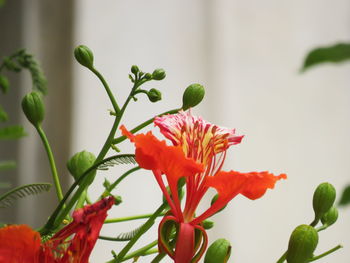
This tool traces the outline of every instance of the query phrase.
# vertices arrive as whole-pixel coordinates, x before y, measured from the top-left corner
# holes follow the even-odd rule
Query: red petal
[[[41,239],[40,234],[32,229],[26,225],[11,225],[0,229],[0,263],[7,263],[12,262],[21,263],[25,263],[29,262],[34,263],[39,263],[39,258]]]

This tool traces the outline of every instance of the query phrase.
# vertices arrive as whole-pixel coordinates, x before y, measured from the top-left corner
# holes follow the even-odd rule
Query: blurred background
[[[74,61],[73,48],[81,43],[88,46],[94,51],[96,68],[105,76],[121,104],[132,87],[128,75],[131,65],[136,64],[144,71],[151,72],[156,68],[164,68],[167,73],[166,79],[148,85],[162,91],[164,100],[152,105],[145,96],[130,105],[123,123],[130,128],[161,112],[181,106],[182,93],[189,84],[200,83],[206,87],[205,100],[192,111],[211,122],[236,129],[237,133],[245,135],[243,142],[229,149],[224,169],[246,172],[268,170],[276,174],[287,173],[288,180],[280,182],[261,199],[253,201],[240,197],[235,198],[224,211],[213,217],[216,225],[209,233],[211,242],[220,237],[230,240],[232,244],[231,262],[275,262],[286,249],[290,233],[297,225],[312,222],[312,194],[318,184],[326,181],[332,183],[339,192],[350,182],[350,102],[350,64],[326,64],[301,74],[300,69],[307,52],[317,46],[332,44],[350,39],[350,2],[346,0],[326,1],[230,0],[124,1],[60,0],[8,0],[0,10],[1,57],[25,46],[40,62],[48,79],[49,94],[45,100],[47,110],[44,126],[56,157],[59,171],[66,190],[71,179],[65,165],[68,158],[78,151],[87,150],[97,155],[114,121],[107,110],[112,108],[100,82],[87,70]],[[10,157],[20,161],[16,170],[7,173],[1,180],[11,181],[13,185],[51,180],[45,153],[36,133],[20,111],[20,99],[32,88],[29,74],[10,75],[12,86],[8,95],[0,97],[1,103],[11,114],[11,123],[23,123],[29,136],[18,141],[1,143],[1,159]],[[150,172],[142,171],[132,175],[114,193],[123,196],[123,203],[109,212],[111,218],[152,212],[159,206],[162,196]],[[40,196],[18,201],[14,209],[1,209],[1,222],[27,223],[35,227],[41,226],[53,210],[57,198],[52,191]],[[315,254],[320,254],[340,243],[344,248],[318,262],[348,263],[350,258],[350,208],[340,209],[339,221],[328,230],[320,233],[320,242]],[[91,258],[91,262],[104,262],[112,258],[110,253],[112,249],[118,251],[122,245],[100,240]],[[114,167],[100,175],[89,193],[95,199],[103,189],[101,185],[105,177],[111,180],[130,167]],[[125,224],[108,225],[101,230],[103,234],[114,235],[133,229],[140,225],[139,221]],[[155,227],[141,242],[139,246],[157,238]],[[133,148],[126,143],[120,146],[124,152],[132,152]],[[151,262],[146,256],[137,262]]]

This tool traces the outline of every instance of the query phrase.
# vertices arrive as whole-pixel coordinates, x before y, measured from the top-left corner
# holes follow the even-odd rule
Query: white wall
[[[141,121],[165,110],[179,106],[184,88],[195,81],[206,85],[207,95],[201,106],[195,109],[196,113],[215,123],[236,128],[239,133],[246,135],[242,144],[229,151],[225,169],[233,169],[241,171],[268,170],[277,173],[285,172],[289,176],[287,181],[280,182],[260,200],[254,202],[240,197],[233,200],[227,209],[215,218],[217,226],[210,232],[211,238],[224,237],[230,240],[233,246],[231,262],[275,262],[285,249],[290,233],[296,225],[312,221],[311,201],[313,190],[320,182],[329,181],[339,190],[350,181],[348,158],[350,151],[350,141],[347,136],[350,132],[350,115],[349,64],[323,66],[301,75],[298,71],[305,53],[312,47],[349,39],[350,2],[344,0],[330,1],[279,1],[275,0],[257,1],[162,1],[158,0],[142,1],[102,1],[81,0],[76,3],[76,44],[86,44],[95,52],[96,66],[106,77],[120,102],[124,100],[131,86],[127,77],[131,64],[137,64],[146,72],[158,67],[166,68],[168,76],[164,81],[148,85],[162,90],[164,99],[155,105],[150,104],[146,98],[140,98],[138,103],[132,103],[127,114],[127,127],[133,127]],[[106,110],[112,108],[100,84],[86,69],[76,66],[75,71],[74,152],[86,149],[97,154],[108,133],[113,121]],[[121,185],[120,193],[125,202],[111,213],[113,217],[152,212],[159,204],[160,192],[150,173],[140,172]],[[320,235],[320,243],[316,255],[340,243],[346,248],[318,262],[349,262],[349,210],[340,210],[340,218],[336,225]],[[111,258],[108,251],[119,248],[114,243],[100,242],[90,262],[102,262]],[[138,221],[135,225],[109,226],[103,230],[105,234],[113,235],[139,225]],[[105,174],[111,179],[120,174],[118,167]],[[156,239],[156,229],[148,240]],[[132,150],[131,146],[122,146],[123,150]],[[148,258],[138,261],[149,262]],[[96,187],[93,196],[100,188]]]

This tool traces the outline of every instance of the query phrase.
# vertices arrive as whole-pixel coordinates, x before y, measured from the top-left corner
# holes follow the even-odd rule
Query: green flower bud
[[[139,70],[138,66],[134,65],[131,67],[131,72],[136,75],[139,71]]]
[[[115,201],[115,205],[118,205],[122,203],[122,197],[118,195],[115,195],[114,197]]]
[[[148,73],[147,72],[144,76],[145,79],[147,80],[151,80],[152,78],[152,74]]]
[[[231,253],[231,247],[230,242],[225,239],[218,239],[213,243],[211,244],[207,251],[204,259],[204,263],[227,263]]]
[[[334,203],[336,196],[336,191],[334,187],[329,183],[321,183],[316,189],[313,196],[313,207],[315,214],[315,218],[319,219],[331,208]]]
[[[152,74],[152,78],[155,80],[163,80],[166,76],[166,71],[165,73],[164,69],[158,69],[154,70]]]
[[[93,165],[96,159],[95,155],[92,153],[84,150],[84,151],[79,152],[72,156],[70,160],[67,163],[67,167],[69,171],[76,181],[87,169],[88,169]],[[92,183],[93,180],[96,173],[96,171],[94,171],[88,176],[89,184]]]
[[[192,85],[188,86],[183,94],[183,102],[182,109],[185,110],[186,110],[199,104],[203,99],[205,94],[205,90],[203,86],[199,84],[190,84]]]
[[[208,230],[214,227],[214,222],[210,220],[204,220],[202,223],[203,228],[207,230]]]
[[[151,89],[147,92],[147,95],[150,101],[152,102],[156,102],[162,99],[162,95],[160,91],[156,89],[153,88]]]
[[[45,110],[41,95],[40,93],[36,92],[31,92],[24,97],[22,101],[22,108],[25,115],[30,122],[35,126],[37,126],[41,124],[44,118],[45,112]]]
[[[93,67],[93,61],[94,59],[92,51],[86,46],[82,45],[80,45],[74,49],[74,55],[77,61],[82,65],[90,69],[94,68]]]
[[[288,263],[306,263],[312,258],[314,250],[316,249],[318,242],[318,234],[316,230],[312,226],[306,225],[301,225],[295,228],[292,233],[289,241],[287,254],[286,257]]]
[[[321,218],[321,221],[323,225],[327,225],[329,226],[333,224],[337,221],[338,217],[338,211],[336,207],[332,206]]]
[[[0,88],[4,94],[8,92],[9,86],[9,82],[8,78],[2,75],[0,75]]]

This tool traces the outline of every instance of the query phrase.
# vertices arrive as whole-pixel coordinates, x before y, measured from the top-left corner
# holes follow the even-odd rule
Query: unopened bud
[[[69,171],[74,178],[76,180],[93,165],[96,159],[95,155],[92,153],[84,150],[84,151],[79,152],[72,156],[70,160],[67,163],[67,167]],[[93,171],[89,177],[89,185],[93,180],[96,173],[96,171]]]
[[[7,92],[9,88],[9,82],[8,78],[2,75],[0,75],[0,88],[4,94],[7,93]]]
[[[231,247],[230,242],[225,239],[217,239],[215,242],[210,245],[207,251],[204,259],[204,263],[227,263],[231,253]]]
[[[316,189],[313,196],[313,207],[315,214],[315,218],[319,219],[331,208],[334,203],[336,196],[336,191],[334,187],[329,183],[321,183]]]
[[[41,95],[40,93],[36,92],[32,92],[24,96],[22,103],[22,108],[25,115],[30,122],[35,126],[37,126],[41,124],[44,118],[45,112],[45,110]]]
[[[199,104],[203,99],[205,94],[205,90],[203,86],[199,84],[190,84],[192,85],[188,86],[183,94],[183,102],[182,109],[185,110],[186,110]]]
[[[92,51],[86,46],[82,45],[80,45],[74,49],[74,55],[77,61],[82,65],[90,69],[94,68],[93,67],[93,61],[94,59]]]
[[[325,225],[329,226],[333,224],[337,221],[338,217],[338,211],[336,207],[332,206],[321,218],[321,221],[323,225]]]
[[[208,230],[214,227],[214,222],[210,220],[204,220],[202,223],[203,228],[206,230]]]
[[[147,95],[150,101],[152,102],[156,102],[162,99],[162,95],[160,91],[156,89],[153,88],[151,89],[147,92]]]
[[[318,234],[316,230],[312,226],[306,225],[299,225],[292,233],[289,241],[288,248],[286,258],[288,263],[304,263],[309,262],[313,255],[313,253],[317,246],[318,242]]]
[[[139,69],[137,65],[133,65],[131,68],[131,72],[136,75],[139,71]]]
[[[152,78],[155,80],[162,80],[166,77],[166,73],[165,73],[164,69],[158,69],[154,70],[152,74]]]
[[[122,197],[118,195],[115,195],[114,197],[115,201],[115,205],[118,205],[122,203]]]

